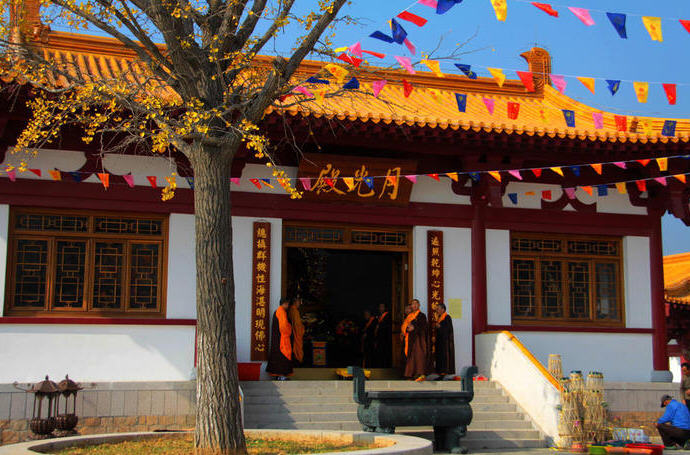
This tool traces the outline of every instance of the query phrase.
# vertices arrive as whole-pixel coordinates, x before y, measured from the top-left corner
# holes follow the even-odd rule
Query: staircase
[[[279,382],[259,381],[241,383],[245,399],[245,427],[252,429],[310,429],[361,431],[356,414],[357,405],[352,398],[352,381],[295,381]],[[470,450],[487,449],[547,447],[542,435],[496,383],[475,381],[475,397],[472,402],[473,420],[463,441]],[[367,381],[367,390],[443,390],[460,391],[460,381],[446,381],[417,383],[408,381],[381,381]],[[398,427],[395,432],[429,438],[433,437],[432,427]]]

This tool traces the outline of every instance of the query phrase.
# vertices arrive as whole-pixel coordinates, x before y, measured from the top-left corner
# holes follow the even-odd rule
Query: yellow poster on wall
[[[447,310],[448,314],[450,315],[452,319],[462,319],[462,299],[454,298],[447,300],[448,307]]]

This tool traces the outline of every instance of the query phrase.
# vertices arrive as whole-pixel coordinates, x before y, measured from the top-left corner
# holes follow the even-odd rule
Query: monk
[[[289,299],[281,298],[279,306],[272,317],[271,340],[269,358],[266,370],[275,380],[285,381],[293,373],[292,354],[292,327],[289,321],[288,315]]]
[[[402,360],[406,362],[407,356],[407,350],[405,346],[405,341],[407,337],[406,331],[404,329],[404,322],[402,327],[401,325],[400,338],[402,345]],[[411,305],[409,304],[404,306],[404,317],[403,321],[405,321],[412,312]]]
[[[403,341],[406,358],[406,363],[404,372],[404,376],[419,381],[423,381],[426,377],[428,361],[427,336],[427,321],[426,317],[420,310],[420,302],[415,298],[410,304],[412,312],[407,316],[401,328],[401,330],[404,335]]]
[[[362,338],[361,336],[363,360],[362,366],[365,368],[371,368],[374,366],[375,352],[375,337],[374,333],[376,328],[376,319],[368,309],[363,312],[365,324],[362,331]]]
[[[377,361],[375,366],[379,368],[390,368],[392,360],[392,321],[390,313],[387,310],[385,304],[379,304],[379,315],[377,319],[374,335],[375,339],[375,348]]]
[[[302,363],[304,355],[303,348],[303,340],[305,329],[302,320],[301,314],[299,309],[302,302],[301,297],[298,296],[293,299],[289,309],[289,319],[292,326],[293,343],[292,347],[292,351],[294,355],[294,362],[296,365]]]
[[[436,306],[436,328],[435,351],[436,372],[441,380],[446,374],[455,374],[455,363],[454,340],[453,326],[452,321],[446,310],[445,304],[441,303]]]

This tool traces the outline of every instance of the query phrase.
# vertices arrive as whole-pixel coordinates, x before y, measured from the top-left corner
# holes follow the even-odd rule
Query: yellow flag
[[[590,164],[590,165],[595,171],[597,173],[600,175],[602,174],[602,164],[598,163],[594,164]]]
[[[326,92],[327,94],[327,89],[323,88],[319,89],[311,90],[314,95],[317,102],[318,103],[322,103],[324,100]]]
[[[648,82],[633,82],[634,88],[639,103],[646,103],[648,96]]]
[[[335,48],[334,51],[335,52],[337,53],[344,52],[349,49],[348,48],[347,46],[343,46],[341,47]]]
[[[438,77],[444,77],[444,74],[441,72],[440,67],[440,63],[437,61],[424,59],[420,62],[424,64]]]
[[[657,158],[656,161],[658,165],[660,171],[667,171],[668,167],[668,158],[664,157],[665,158]]]
[[[489,171],[488,173],[498,181],[501,182],[501,176],[499,172],[497,171]]]
[[[625,194],[627,193],[626,184],[625,182],[618,182],[620,183],[616,183],[616,187],[619,193],[621,194]]]
[[[551,167],[550,169],[554,172],[561,176],[562,177],[564,176],[563,172],[561,168],[562,167]]]
[[[338,83],[342,83],[344,79],[348,74],[348,70],[338,65],[334,64],[325,64],[325,69],[329,71],[336,79]]]
[[[349,191],[352,191],[355,187],[354,178],[352,177],[343,177],[342,179],[345,183],[347,186]]]
[[[584,86],[590,90],[592,94],[595,94],[595,80],[594,78],[584,77],[577,77],[577,78]]]
[[[442,101],[441,100],[441,94],[440,90],[431,88],[429,90],[433,98],[438,102]]]
[[[487,68],[496,81],[499,87],[502,87],[507,77],[503,74],[502,69],[498,68]]]
[[[686,178],[685,174],[675,174],[677,175],[673,175],[673,177],[680,181],[684,183],[686,183]]]
[[[498,21],[505,21],[507,16],[507,4],[506,0],[491,0],[491,3],[495,11],[496,16]]]
[[[663,40],[661,21],[661,17],[655,17],[643,16],[642,19],[645,26],[652,40],[662,42]]]
[[[458,182],[458,173],[456,172],[450,172],[445,174],[452,180],[456,182]]]

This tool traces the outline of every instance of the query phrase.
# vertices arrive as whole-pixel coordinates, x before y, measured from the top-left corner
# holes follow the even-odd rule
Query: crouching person
[[[661,399],[661,407],[666,408],[664,414],[657,422],[656,426],[666,449],[677,449],[686,448],[690,449],[688,442],[690,438],[690,412],[686,406],[675,400],[669,395],[663,395]]]

